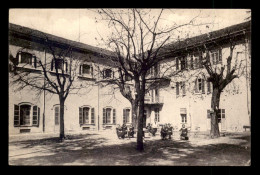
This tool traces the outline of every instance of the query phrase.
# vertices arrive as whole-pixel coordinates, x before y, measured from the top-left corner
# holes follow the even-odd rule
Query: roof
[[[200,35],[177,42],[173,42],[165,46],[164,46],[162,50],[166,51],[167,50],[179,50],[186,49],[190,47],[195,47],[203,43],[209,42],[218,39],[222,38],[227,37],[236,33],[245,31],[248,32],[251,30],[251,21],[247,21],[239,24],[234,25],[218,30],[204,34]]]
[[[82,51],[90,52],[102,55],[103,54],[108,56],[112,56],[116,54],[115,53],[101,48],[96,47],[86,44],[79,42],[74,41],[60,37],[50,34],[42,32],[38,30],[33,29],[15,24],[9,23],[9,32],[13,32],[20,35],[34,37],[41,39],[42,39],[43,42],[46,38],[47,37],[50,41],[71,46]]]

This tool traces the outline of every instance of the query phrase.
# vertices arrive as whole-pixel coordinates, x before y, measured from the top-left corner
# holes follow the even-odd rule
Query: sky
[[[99,21],[97,24],[95,17],[98,17],[98,13],[93,12],[99,9],[9,9],[9,22],[34,29],[38,30],[58,36],[75,41],[79,41],[83,43],[91,45],[100,47],[97,41],[102,36],[109,36],[111,31],[107,27],[106,23]],[[220,29],[225,27],[243,22],[245,22],[245,18],[251,15],[246,12],[250,9],[165,9],[162,16],[163,19],[160,21],[160,25],[163,26],[170,25],[174,22],[178,24],[181,24],[186,22],[198,15],[198,21],[204,23],[210,23],[207,27],[203,26],[196,28],[186,28],[186,33],[189,33],[189,36],[199,35],[199,34]],[[153,15],[158,15],[161,9],[153,9]]]

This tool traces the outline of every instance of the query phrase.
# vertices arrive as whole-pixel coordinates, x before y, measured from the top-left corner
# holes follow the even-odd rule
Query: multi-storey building
[[[53,57],[47,50],[44,44],[44,36],[54,43],[55,48],[61,49],[65,46],[72,48],[73,55],[76,55],[78,63],[76,67],[76,75],[75,84],[85,83],[81,91],[75,94],[69,94],[66,100],[65,105],[64,119],[65,123],[65,132],[71,131],[94,130],[101,130],[115,127],[116,124],[131,123],[131,106],[128,100],[124,98],[116,87],[110,86],[103,87],[99,82],[118,76],[116,68],[103,54],[111,54],[111,52],[95,47],[69,40],[28,28],[13,24],[9,24],[9,55],[16,58],[16,68],[22,70],[27,69],[39,76],[44,76],[36,61],[36,57],[43,62],[48,63],[48,69],[51,76],[54,66],[58,66],[61,70],[70,71],[70,62],[65,60],[62,64],[52,62]],[[250,73],[250,22],[246,22],[217,31],[191,38],[178,43],[178,49],[176,44],[172,44],[166,47],[175,47],[174,52],[165,52],[165,61],[160,63],[150,70],[148,76],[160,76],[167,75],[168,80],[146,93],[145,102],[145,118],[144,126],[151,122],[155,126],[159,124],[170,123],[177,129],[184,123],[193,130],[199,127],[201,131],[206,131],[210,129],[210,123],[209,112],[211,103],[212,85],[206,81],[206,72],[202,67],[201,60],[202,62],[201,52],[197,49],[205,44],[212,45],[210,52],[211,54],[212,64],[217,66],[223,64],[229,53],[228,46],[223,42],[234,36],[239,40],[235,50],[239,59],[246,59],[242,62],[247,65],[244,71]],[[52,133],[59,132],[59,104],[58,95],[48,93],[44,91],[39,94],[26,87],[16,92],[16,86],[9,86],[9,133],[12,135],[26,132],[35,133]],[[241,76],[233,81],[225,90],[221,96],[220,104],[219,121],[220,129],[226,131],[242,131],[244,125],[249,125],[250,105],[250,79],[246,76]],[[9,74],[9,81],[12,81],[11,71]],[[174,72],[179,72],[174,76],[168,76],[174,74]],[[44,83],[44,78],[38,83]]]

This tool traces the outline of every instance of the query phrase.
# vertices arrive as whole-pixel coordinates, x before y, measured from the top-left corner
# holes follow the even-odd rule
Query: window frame
[[[79,76],[85,77],[89,77],[93,78],[94,74],[94,67],[92,63],[88,63],[84,62],[85,63],[80,64],[79,69]],[[89,73],[84,73],[84,66],[89,66]]]
[[[205,94],[205,82],[206,82],[204,78],[200,77],[197,77],[195,81],[195,86],[194,84],[195,88],[195,94]]]
[[[158,107],[154,109],[155,117],[155,122],[157,123],[158,122],[159,124],[160,120],[160,107],[159,109]]]
[[[83,125],[95,125],[95,108],[89,105],[82,105],[84,106],[80,106],[79,109],[79,122],[80,126]],[[84,116],[84,109],[85,109],[88,108],[88,122],[86,122],[86,118],[85,117],[87,116]]]
[[[104,79],[110,79],[114,78],[114,72],[112,68],[104,68],[102,72],[103,78]],[[111,75],[109,78],[106,74],[106,73],[109,69],[111,71]]]
[[[108,107],[103,107],[103,117],[102,124],[105,125],[112,125],[117,123],[113,123],[114,121],[114,109],[116,109],[110,106],[106,106]],[[110,109],[110,116],[109,121],[108,123],[107,109]],[[116,110],[115,112],[115,118],[116,116]]]
[[[34,103],[26,102],[22,102],[18,104],[14,104],[14,122],[13,120],[14,127],[39,127],[40,119],[40,107],[37,105],[32,104]],[[21,107],[24,106],[30,106],[29,117],[29,123],[25,124],[21,124]],[[35,110],[36,107],[36,112]],[[36,116],[36,120],[35,118]]]
[[[38,63],[37,65],[37,60],[36,55],[30,52],[26,51],[20,51],[17,53],[18,61],[18,65],[16,66],[20,67],[33,69],[37,69]],[[23,63],[22,60],[22,55],[25,54],[32,56],[30,57],[30,61],[29,62],[31,63]]]
[[[131,108],[127,107],[128,108],[124,108],[123,111],[123,123],[126,124],[132,122],[130,120],[131,112]],[[129,110],[128,115],[129,116],[126,115],[128,110]]]
[[[51,65],[51,72],[56,73],[56,70],[57,69],[57,71],[60,75],[61,74],[63,70],[64,74],[68,74],[69,70],[68,71],[69,64],[68,66],[68,61],[67,59],[59,58],[55,58],[57,59],[52,58]],[[62,64],[61,62],[62,66],[61,67],[63,68],[59,69],[61,68],[57,68],[55,67],[58,65],[56,65],[57,61],[60,61],[61,59]]]

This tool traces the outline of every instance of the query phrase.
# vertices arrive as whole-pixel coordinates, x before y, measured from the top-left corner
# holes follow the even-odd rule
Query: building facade
[[[71,132],[95,130],[99,131],[107,129],[113,129],[118,124],[127,123],[131,123],[131,105],[128,100],[123,97],[115,86],[103,86],[101,81],[112,79],[117,76],[116,66],[111,64],[100,53],[107,54],[111,53],[101,49],[48,34],[43,34],[55,44],[55,48],[61,49],[66,45],[72,48],[72,53],[76,59],[77,64],[69,61],[63,61],[62,64],[53,63],[53,55],[48,51],[43,43],[45,38],[40,34],[41,32],[13,24],[9,24],[9,54],[15,61],[11,64],[16,64],[17,70],[28,70],[31,72],[29,76],[35,76],[39,77],[39,85],[45,82],[43,72],[37,63],[36,59],[40,59],[43,62],[47,63],[48,73],[52,74],[53,66],[60,66],[60,69],[67,72],[71,70],[71,64],[74,64],[76,73],[75,84],[82,88],[76,93],[69,94],[65,102],[64,120],[65,128],[65,132]],[[251,60],[250,41],[250,22],[229,27],[228,30],[233,34],[227,36],[219,31],[212,32],[212,37],[206,37],[204,35],[192,38],[177,49],[175,53],[169,53],[165,54],[166,59],[148,72],[150,76],[159,76],[172,74],[175,72],[181,72],[173,76],[169,76],[168,80],[148,92],[145,97],[145,118],[144,126],[151,122],[155,127],[161,124],[170,123],[176,129],[180,128],[182,124],[185,124],[193,130],[210,131],[210,123],[209,112],[211,108],[212,85],[206,81],[207,74],[201,65],[201,51],[197,51],[200,46],[206,43],[217,43],[218,47],[213,47],[210,51],[212,62],[216,67],[223,64],[229,53],[228,47],[223,41],[234,35],[238,35],[239,41],[234,52],[237,54],[239,59],[244,59],[243,64],[247,64],[245,71],[250,73]],[[60,128],[59,99],[58,95],[50,93],[44,90],[40,93],[28,87],[20,89],[11,85],[13,72],[9,71],[9,134],[14,135],[22,133],[58,133]],[[220,131],[243,131],[243,126],[250,125],[250,113],[251,85],[248,76],[241,76],[230,83],[221,96],[220,102],[219,119]]]

